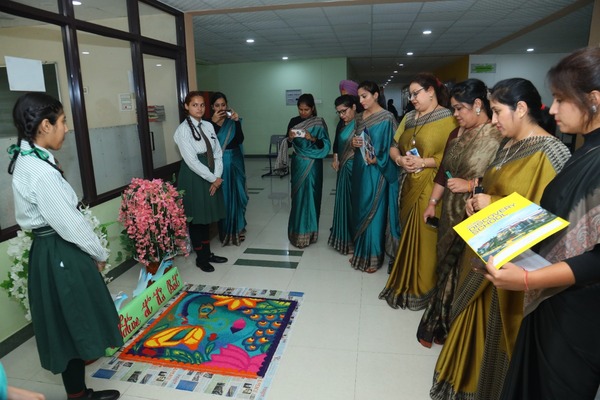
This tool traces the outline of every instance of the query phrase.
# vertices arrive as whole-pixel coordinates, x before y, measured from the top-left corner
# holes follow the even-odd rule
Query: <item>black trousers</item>
[[[208,262],[211,254],[210,243],[210,224],[189,224],[189,232],[191,241],[193,248],[197,255],[197,261],[202,262]]]

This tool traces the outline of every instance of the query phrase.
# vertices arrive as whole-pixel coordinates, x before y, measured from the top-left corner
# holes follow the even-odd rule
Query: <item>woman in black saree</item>
[[[554,99],[550,112],[554,117],[560,130],[565,133],[582,133],[585,143],[572,156],[561,171],[545,189],[541,202],[542,207],[571,222],[567,228],[544,242],[539,253],[553,264],[529,273],[510,262],[497,271],[488,263],[486,277],[499,288],[526,291],[525,317],[522,322],[502,394],[502,399],[594,399],[600,384],[600,314],[597,309],[600,302],[600,74],[600,48],[583,48],[566,57],[548,72],[548,77]]]

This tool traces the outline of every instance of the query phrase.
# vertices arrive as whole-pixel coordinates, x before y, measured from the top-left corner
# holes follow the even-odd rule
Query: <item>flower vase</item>
[[[160,262],[158,261],[152,261],[145,267],[147,272],[155,276],[160,265]]]

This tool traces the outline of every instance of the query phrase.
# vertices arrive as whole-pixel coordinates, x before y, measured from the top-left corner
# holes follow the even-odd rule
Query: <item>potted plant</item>
[[[183,207],[182,197],[172,184],[159,179],[149,180],[134,178],[131,183],[122,194],[122,200],[119,215],[119,221],[123,224],[124,228],[122,235],[125,250],[131,252],[136,260],[147,267],[148,272],[155,274],[160,262],[164,259],[171,258],[179,254],[188,255],[188,245],[187,222]]]

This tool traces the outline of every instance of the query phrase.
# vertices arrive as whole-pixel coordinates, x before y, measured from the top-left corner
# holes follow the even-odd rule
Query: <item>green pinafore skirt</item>
[[[211,183],[207,181],[192,171],[184,161],[182,160],[178,177],[178,190],[184,190],[183,203],[186,216],[191,219],[190,223],[195,224],[209,224],[224,218],[226,214],[225,209],[223,193],[223,188],[218,189],[213,196],[210,196],[210,189]],[[198,159],[203,165],[207,165],[207,158],[206,153],[198,154]]]
[[[29,300],[33,325],[41,366],[55,374],[63,372],[71,359],[91,360],[103,356],[107,347],[122,347],[123,340],[118,327],[119,319],[114,303],[94,260],[86,253],[74,244],[64,240],[50,227],[34,229],[34,238],[30,253],[29,263],[28,286]]]

